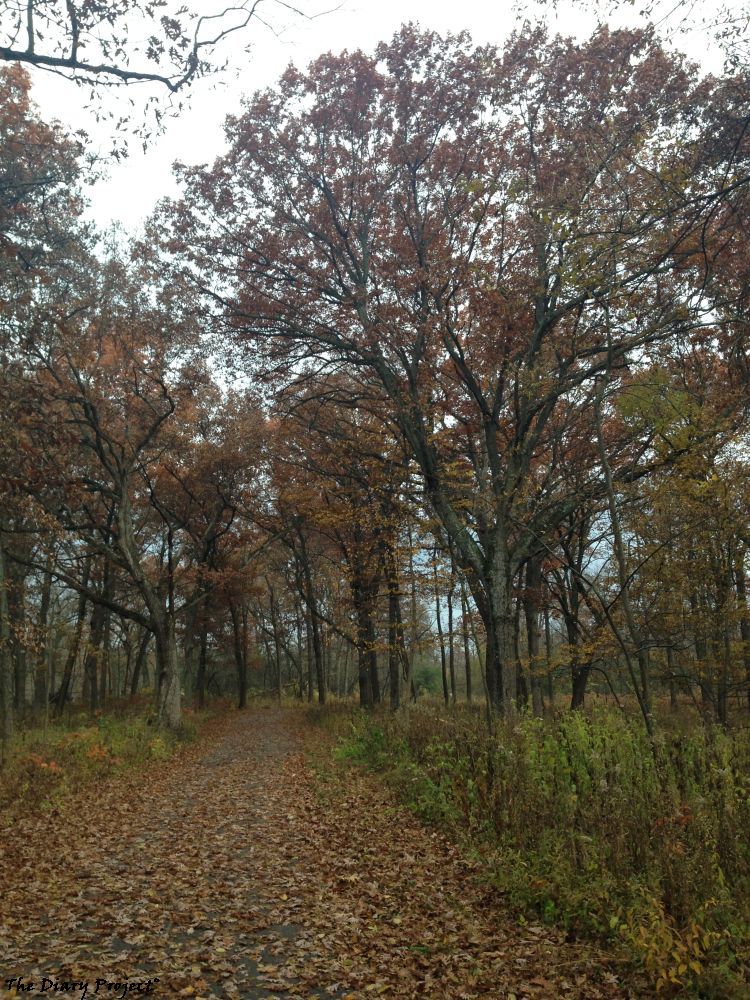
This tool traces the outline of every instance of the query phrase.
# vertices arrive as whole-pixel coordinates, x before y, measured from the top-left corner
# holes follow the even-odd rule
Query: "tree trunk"
[[[496,706],[507,718],[514,718],[517,706],[517,673],[514,649],[515,615],[513,605],[511,582],[505,554],[495,553],[495,570],[491,579],[487,581],[490,591],[490,601],[491,627],[488,632],[487,672],[492,675],[492,685],[489,690],[495,694]]]
[[[275,593],[271,584],[266,580],[269,593],[270,612],[274,643],[275,671],[275,675],[274,682],[276,699],[280,702],[282,693],[281,674],[281,645]]]
[[[467,582],[486,631],[485,671],[485,689],[490,714],[498,712],[512,720],[517,710],[517,663],[515,655],[515,611],[511,585],[512,577],[510,560],[502,536],[497,539],[492,564],[484,577],[479,581],[473,572],[467,572]]]
[[[243,606],[241,612],[242,666],[242,671],[240,679],[239,704],[241,710],[247,706],[248,680],[249,638],[248,615],[247,606]]]
[[[99,705],[104,709],[109,691],[111,686],[110,680],[111,632],[111,614],[109,609],[105,609],[103,617],[102,638],[99,678]]]
[[[435,612],[440,654],[442,686],[445,705],[449,704],[449,693],[446,658],[446,652],[443,632],[439,589],[437,569],[437,550],[435,550],[433,556],[434,562],[433,566],[434,582]]]
[[[155,637],[158,683],[157,709],[159,724],[173,730],[178,729],[181,721],[181,694],[178,657],[173,616],[165,613],[155,630]]]
[[[541,556],[534,556],[527,563],[523,602],[526,627],[530,682],[533,714],[538,717],[542,717],[544,709],[541,682],[542,664],[541,649],[540,616],[539,609],[541,593]]]
[[[50,643],[49,612],[51,600],[52,580],[51,572],[52,556],[48,553],[45,569],[37,630],[41,640],[37,655],[34,673],[34,709],[46,708],[47,700],[47,692],[49,685],[49,662],[48,651]]]
[[[574,612],[569,609],[564,609],[563,613],[570,653],[570,662],[572,693],[570,708],[572,712],[584,708],[586,692],[592,664],[590,659],[581,659],[580,629],[577,617],[577,610]]]
[[[399,627],[398,600],[398,593],[394,586],[393,581],[389,578],[388,587],[388,658],[390,707],[392,711],[397,711],[400,706],[400,664],[398,631]]]
[[[584,598],[580,581],[586,553],[587,528],[585,523],[571,529],[570,536],[563,544],[566,565],[562,573],[558,578],[559,586],[558,598],[565,626],[569,652],[569,664],[571,679],[571,711],[581,710],[584,706],[587,687],[592,667],[591,659],[581,659],[581,640],[580,611]],[[551,679],[552,661],[552,642],[548,609],[545,613],[545,634],[547,646],[547,661]]]
[[[744,552],[739,552],[735,558],[735,583],[740,615],[740,633],[742,644],[742,655],[746,685],[746,703],[750,712],[750,617],[748,610],[746,591],[746,580],[744,568]]]
[[[8,744],[13,735],[14,725],[13,680],[11,649],[10,617],[8,599],[8,577],[6,556],[3,537],[0,530],[0,735],[2,739],[2,759],[4,763]]]
[[[14,706],[17,714],[22,713],[26,704],[27,670],[27,654],[25,641],[26,625],[25,588],[26,575],[22,572],[15,572],[8,567],[6,554],[6,576],[9,582],[8,606],[11,625],[10,639],[13,656],[14,680]]]
[[[172,528],[168,527],[168,588],[166,609],[162,596],[153,588],[141,564],[142,551],[137,544],[130,503],[127,474],[119,485],[119,505],[116,512],[117,527],[116,543],[131,576],[149,611],[151,629],[154,635],[156,655],[157,716],[160,724],[172,729],[179,728],[181,717],[181,689],[179,663],[175,636],[173,550]]]
[[[407,682],[412,702],[416,701],[416,693],[413,678],[413,670],[418,642],[417,623],[417,604],[416,581],[414,566],[414,552],[411,519],[407,519],[407,530],[409,565],[410,593],[410,618],[408,666]]]
[[[133,662],[133,641],[130,627],[125,628],[125,622],[123,622],[123,646],[125,653],[125,664],[123,673],[118,672],[118,683],[117,687],[120,692],[120,696],[124,699],[128,696]]]
[[[326,700],[326,681],[323,646],[320,631],[321,620],[319,615],[311,565],[305,537],[302,531],[298,531],[298,537],[300,541],[300,548],[299,553],[305,585],[303,595],[310,614],[310,623],[312,634],[313,651],[319,703],[324,704]]]
[[[63,670],[60,687],[54,698],[56,707],[56,715],[61,716],[65,706],[71,695],[72,678],[79,651],[85,619],[87,598],[82,590],[78,595],[78,600],[75,630],[68,650],[65,664]],[[91,559],[87,557],[84,567],[83,580],[83,587],[87,588],[89,579]]]
[[[380,691],[374,615],[374,607],[378,584],[355,567],[351,584],[352,598],[357,618],[357,638],[356,642],[358,654],[360,703],[365,709],[379,703],[381,698]]]
[[[311,619],[311,614],[308,609],[308,613],[305,617],[306,637],[307,682],[307,699],[308,703],[314,702],[314,657]]]
[[[451,571],[450,584],[447,595],[448,631],[448,663],[451,694],[451,701],[455,705],[457,700],[456,689],[455,655],[454,646],[453,598],[455,585],[455,565],[451,557]]]
[[[400,602],[400,583],[396,551],[392,539],[386,543],[383,553],[383,566],[388,592],[388,658],[390,707],[393,712],[400,708],[402,672],[405,680],[409,674],[409,662],[406,652]]]
[[[374,703],[370,674],[368,640],[371,634],[370,621],[370,611],[367,605],[365,597],[359,584],[354,580],[352,587],[352,595],[357,617],[357,635],[356,642],[358,661],[358,677],[360,704],[362,708],[371,708]]]
[[[378,705],[381,701],[381,696],[378,666],[378,658],[375,625],[371,602],[368,602],[370,609],[367,619],[367,644],[369,681],[373,704]]]
[[[468,617],[469,611],[465,585],[463,578],[460,579],[460,591],[462,622],[462,635],[464,655],[465,672],[466,694],[468,704],[472,704],[472,681],[471,662],[469,642],[470,637]]]
[[[198,708],[201,709],[205,707],[206,693],[207,666],[207,656],[208,634],[206,628],[202,627],[200,633],[198,665],[196,676],[195,689],[196,703]]]
[[[349,694],[349,669],[350,647],[347,642],[344,649],[344,659],[342,688],[339,690],[339,694],[347,698]]]
[[[547,675],[547,689],[548,699],[551,709],[554,703],[552,640],[551,632],[549,608],[545,606],[544,615],[545,637],[546,671]]]
[[[597,442],[606,491],[619,589],[619,597],[630,642],[635,647],[638,670],[637,675],[633,665],[630,650],[617,630],[616,637],[624,655],[630,677],[649,738],[653,741],[654,725],[651,707],[650,682],[647,653],[643,636],[635,618],[630,598],[630,583],[632,578],[628,570],[620,520],[620,514],[616,501],[613,478],[606,451],[602,426],[602,405],[606,381],[602,380],[598,389],[594,404],[597,432]]]
[[[689,598],[693,620],[693,636],[696,659],[696,667],[697,679],[701,695],[701,709],[704,719],[708,720],[713,716],[715,701],[712,680],[709,669],[708,656],[708,645],[704,629],[704,602],[695,591],[691,591]]]
[[[571,710],[574,711],[584,708],[586,690],[592,666],[590,661],[583,662],[574,662],[572,665],[572,687]],[[575,656],[579,655],[577,648],[574,652]]]
[[[666,649],[667,666],[670,700],[670,710],[675,712],[678,706],[677,695],[677,686],[675,676],[674,650],[670,643]]]
[[[130,686],[130,697],[134,698],[137,694],[141,676],[146,659],[148,648],[151,638],[151,633],[148,629],[144,628],[142,634],[133,670]]]
[[[198,617],[199,611],[198,591],[196,589],[192,595],[185,613],[185,619],[183,635],[184,685],[186,700],[189,704],[192,700],[193,693],[196,682],[199,647],[197,640]]]
[[[327,689],[324,656],[324,652],[322,640],[320,623],[315,612],[312,615],[312,633],[314,660],[318,697],[318,703],[324,704],[326,700],[326,691]]]
[[[528,669],[524,668],[521,652],[520,633],[520,624],[522,605],[522,600],[520,596],[515,600],[514,625],[514,657],[516,664],[517,692],[518,704],[519,708],[527,709],[529,700]]]
[[[237,673],[238,695],[238,709],[244,709],[247,704],[247,637],[246,624],[241,613],[233,602],[230,602],[229,607],[233,630],[233,645],[235,664]]]
[[[99,663],[101,656],[101,648],[104,631],[105,611],[104,607],[98,603],[92,608],[89,634],[84,665],[84,684],[85,692],[84,699],[87,703],[90,716],[94,715],[97,709],[99,690],[98,686],[99,668]]]
[[[729,723],[728,705],[729,687],[729,680],[731,665],[730,640],[729,629],[725,624],[721,631],[721,651],[719,657],[719,671],[717,697],[717,720],[722,726],[727,727]]]
[[[369,663],[365,640],[362,644],[358,643],[358,675],[360,706],[365,709],[373,708],[373,701],[370,684]]]

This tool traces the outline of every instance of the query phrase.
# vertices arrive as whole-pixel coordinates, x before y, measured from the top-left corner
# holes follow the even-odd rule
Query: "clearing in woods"
[[[118,776],[84,793],[58,813],[29,812],[4,834],[0,864],[3,903],[0,915],[0,993],[7,995],[4,980],[20,975],[39,990],[44,975],[53,982],[88,981],[90,997],[98,979],[132,983],[153,980],[154,996],[253,998],[370,997],[409,998],[607,998],[639,996],[620,983],[605,957],[584,943],[567,943],[560,932],[536,926],[520,926],[476,876],[476,868],[440,836],[393,803],[377,781],[358,772],[320,786],[302,751],[309,725],[300,710],[255,709],[215,723],[209,737],[137,775]],[[100,985],[99,996],[116,997],[118,992]]]

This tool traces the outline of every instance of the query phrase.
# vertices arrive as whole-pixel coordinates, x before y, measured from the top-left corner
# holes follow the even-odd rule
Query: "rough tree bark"
[[[14,727],[13,679],[12,666],[10,628],[10,618],[8,598],[8,582],[7,559],[2,532],[0,530],[0,734],[2,738],[2,757],[4,761],[7,744],[12,738]]]

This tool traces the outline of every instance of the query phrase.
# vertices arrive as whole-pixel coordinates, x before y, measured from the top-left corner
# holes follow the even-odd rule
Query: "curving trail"
[[[628,992],[604,959],[587,946],[566,944],[561,934],[542,927],[519,927],[474,877],[472,867],[458,851],[391,802],[377,782],[355,771],[328,783],[316,780],[301,749],[308,730],[302,711],[259,709],[226,718],[197,744],[135,776],[117,777],[89,790],[61,814],[25,816],[1,836],[0,859],[0,996],[9,995],[4,980],[20,975],[35,988],[22,996],[60,998],[61,989],[40,990],[43,981],[88,983],[86,997],[95,995],[96,982],[139,984],[126,995],[144,996],[149,978],[154,997],[248,998],[429,998],[435,1000],[644,997],[644,991]],[[97,996],[113,1000],[125,992],[100,983]],[[82,997],[81,988],[64,995]]]

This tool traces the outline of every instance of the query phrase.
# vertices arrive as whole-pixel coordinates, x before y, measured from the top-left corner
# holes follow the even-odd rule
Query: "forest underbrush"
[[[179,746],[194,739],[197,733],[209,720],[226,711],[227,703],[218,701],[201,711],[184,710],[184,723],[178,731],[172,731],[156,726],[152,697],[142,696],[132,701],[115,702],[105,711],[98,711],[92,715],[84,710],[66,711],[61,718],[32,720],[17,732],[10,744],[3,748],[3,762],[0,773],[0,826],[10,826],[18,815],[29,812],[52,813],[65,800],[91,782],[128,770],[138,771],[151,761],[168,759]]]
[[[586,713],[562,713],[546,720],[524,717],[511,726],[497,722],[491,734],[481,712],[421,702],[393,714],[338,711],[318,712],[319,720],[337,736],[339,760],[363,764],[384,776],[400,798],[423,820],[445,829],[482,857],[485,880],[519,915],[566,928],[570,934],[605,940],[648,974],[655,987],[667,996],[694,996],[723,1000],[748,996],[750,944],[750,728],[690,727],[678,720],[661,726],[653,749],[642,726],[612,708],[598,705]]]

